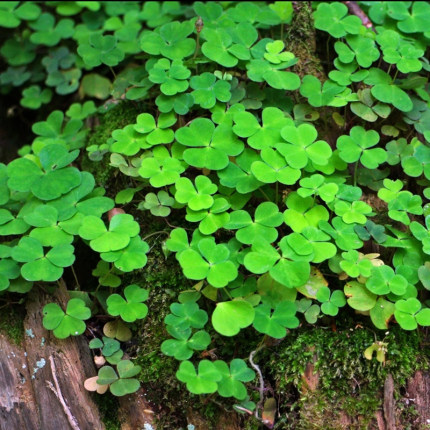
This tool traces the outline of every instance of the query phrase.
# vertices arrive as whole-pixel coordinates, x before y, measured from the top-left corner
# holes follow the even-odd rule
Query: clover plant
[[[244,402],[252,401],[256,374],[244,360],[256,349],[270,347],[270,337],[280,340],[303,323],[325,326],[330,319],[349,313],[369,316],[365,324],[385,331],[397,324],[406,331],[429,325],[430,255],[430,115],[427,85],[430,5],[426,2],[363,2],[359,4],[371,22],[366,25],[341,2],[314,2],[313,19],[327,57],[322,68],[290,43],[298,10],[289,2],[193,2],[145,2],[141,5],[131,2],[5,2],[0,4],[0,27],[5,31],[0,50],[4,67],[0,72],[0,92],[15,100],[7,114],[35,109],[34,138],[12,162],[0,166],[0,289],[5,300],[46,282],[49,291],[74,274],[65,311],[57,302],[44,306],[43,326],[60,338],[82,334],[91,315],[109,315],[102,336],[89,344],[108,363],[84,384],[87,389],[122,396],[138,391],[140,367],[123,358],[121,343],[133,338],[138,321],[157,310],[147,296],[159,294],[155,286],[137,282],[154,248],[181,268],[184,276],[179,293],[171,291],[170,313],[164,319],[167,334],[161,345],[161,352],[178,360],[176,376],[192,394],[214,394]],[[99,257],[84,280],[73,263],[87,252]],[[385,342],[377,340],[363,352],[368,359],[376,351],[379,362],[386,359]],[[146,231],[154,216],[164,224],[160,231]],[[239,343],[234,356],[227,352],[230,340]],[[218,358],[209,358],[208,348],[215,350]],[[255,411],[264,413],[262,399]]]

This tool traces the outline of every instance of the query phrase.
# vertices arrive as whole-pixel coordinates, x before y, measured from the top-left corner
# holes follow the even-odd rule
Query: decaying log
[[[408,401],[413,405],[414,405],[417,413],[416,418],[416,427],[413,427],[421,430],[429,427],[430,423],[430,372],[417,371],[414,376],[414,377],[409,380],[407,386],[407,391]]]
[[[119,398],[120,405],[119,416],[119,420],[121,423],[121,430],[132,430],[144,428],[145,424],[154,424],[154,412],[149,402],[146,397],[146,393],[142,387],[136,393]]]
[[[385,426],[386,430],[396,430],[395,408],[394,389],[394,381],[392,375],[389,373],[385,381],[384,388],[384,401],[383,406],[385,422]]]
[[[28,365],[31,374],[30,378],[34,393],[34,401],[37,406],[40,428],[46,430],[70,429],[75,430],[101,430],[105,428],[101,420],[98,409],[91,396],[83,387],[83,380],[96,374],[88,346],[83,338],[79,337],[60,340],[43,328],[42,321],[43,317],[42,312],[44,304],[55,301],[64,308],[69,298],[64,283],[62,283],[53,296],[44,293],[39,290],[31,292],[27,304],[27,315],[24,321],[24,326],[26,330],[25,343]]]
[[[37,430],[41,428],[39,422],[31,379],[31,374],[28,366],[26,353],[24,348],[14,344],[12,340],[0,332],[0,379],[1,383],[0,398],[0,430],[7,430],[16,429]]]

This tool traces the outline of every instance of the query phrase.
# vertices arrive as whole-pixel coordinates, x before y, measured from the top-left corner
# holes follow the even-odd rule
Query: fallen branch
[[[69,423],[73,430],[80,430],[79,426],[77,421],[71,412],[64,399],[58,382],[53,356],[51,355],[49,358],[50,362],[51,370],[55,385],[55,389],[51,381],[47,381],[47,385],[55,395],[59,401],[67,417]]]
[[[259,348],[256,349],[251,352],[249,357],[249,361],[251,365],[256,371],[259,377],[259,384],[260,382],[259,393],[260,397],[259,401],[256,406],[255,413],[255,418],[260,419],[258,414],[260,409],[263,407],[264,397],[264,379],[261,371],[259,367],[259,366],[254,363],[253,359],[256,353],[258,352]]]
[[[344,1],[344,3],[348,8],[351,14],[356,15],[362,22],[365,27],[372,30],[373,31],[375,31],[373,24],[369,18],[355,1]]]

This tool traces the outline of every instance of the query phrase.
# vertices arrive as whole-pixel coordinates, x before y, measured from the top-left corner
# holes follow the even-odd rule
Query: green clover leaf
[[[53,144],[62,145],[66,147],[70,150],[81,148],[84,144],[84,140],[86,136],[86,131],[81,129],[83,125],[83,121],[76,119],[71,119],[63,125],[64,117],[64,112],[57,110],[51,112],[45,121],[33,123],[32,130],[38,137],[34,141],[32,145],[34,152],[40,155],[41,149],[48,145]]]
[[[190,179],[182,177],[177,180],[175,185],[176,189],[175,198],[179,203],[186,204],[194,211],[199,211],[203,209],[208,209],[213,205],[214,201],[213,194],[215,194],[218,188],[207,176],[200,175],[195,178],[195,184],[194,186]]]
[[[217,80],[215,75],[208,72],[206,72],[198,76],[193,76],[190,81],[190,85],[193,90],[192,95],[196,104],[200,105],[200,108],[209,109],[215,106],[217,100],[223,102],[228,102],[231,98],[230,85],[227,81],[221,80]]]
[[[358,34],[362,25],[361,21],[356,15],[347,15],[348,9],[343,3],[320,3],[314,14],[316,28],[327,32],[332,36],[336,38],[342,37],[349,33],[352,34]]]
[[[10,285],[10,280],[17,279],[20,275],[20,267],[14,259],[6,258],[5,259],[6,255],[2,255],[2,257],[0,260],[0,291],[7,290]]]
[[[189,165],[200,168],[207,168],[213,170],[220,170],[226,167],[229,162],[229,156],[235,156],[240,154],[244,150],[244,145],[233,133],[231,127],[224,125],[220,125],[216,128],[211,120],[204,118],[197,118],[191,122],[190,126],[181,128],[177,130],[175,136],[178,142],[183,145],[192,148],[187,148],[183,154],[184,159]]]
[[[133,128],[138,132],[146,135],[146,141],[151,145],[165,144],[173,142],[174,138],[174,132],[169,128],[175,124],[177,120],[176,116],[172,113],[164,113],[160,114],[156,124],[154,117],[148,113],[139,114],[136,120],[137,124]]]
[[[101,351],[104,357],[111,357],[111,356],[119,351],[121,346],[119,341],[108,337],[103,336],[103,340],[96,338],[92,339],[89,343],[89,348],[92,349],[101,349]]]
[[[207,394],[214,393],[218,387],[217,382],[221,380],[222,376],[215,364],[208,360],[200,360],[198,367],[198,372],[196,372],[194,365],[189,361],[185,361],[181,362],[179,369],[176,373],[176,377],[182,382],[186,383],[187,389],[194,394]]]
[[[208,316],[205,310],[199,309],[198,303],[192,302],[187,302],[185,303],[174,303],[170,305],[171,314],[167,315],[164,320],[165,324],[174,328],[180,331],[185,331],[190,328],[203,328],[206,324],[208,320]]]
[[[277,151],[271,148],[266,148],[261,151],[260,155],[262,161],[254,161],[251,166],[251,170],[254,176],[260,181],[266,183],[272,183],[279,182],[286,185],[290,185],[295,184],[300,177],[301,173],[300,170],[290,167],[283,156]]]
[[[375,294],[379,295],[383,295],[391,293],[398,295],[403,295],[406,291],[408,285],[408,281],[401,275],[395,274],[393,269],[388,266],[384,265],[382,266],[373,267],[371,275],[366,282],[366,286],[368,290]]]
[[[19,262],[25,263],[21,268],[22,277],[28,281],[41,281],[52,282],[57,280],[62,276],[64,267],[71,266],[75,259],[73,246],[69,244],[60,244],[54,247],[45,254],[43,247],[39,240],[31,237],[22,237],[18,243],[14,248],[12,252],[13,259]]]
[[[384,179],[383,182],[384,187],[379,189],[378,192],[378,197],[388,203],[395,199],[399,196],[400,192],[402,189],[404,184],[403,183],[400,179],[395,180],[395,181],[388,179]]]
[[[370,169],[375,169],[381,164],[385,162],[387,158],[387,154],[385,150],[381,148],[368,149],[376,145],[379,141],[379,136],[377,132],[373,130],[366,131],[362,126],[356,126],[351,129],[349,136],[340,136],[337,140],[337,146],[341,158],[348,163],[353,163],[359,161],[366,167]]]
[[[132,378],[141,372],[141,367],[133,364],[130,360],[121,360],[117,365],[118,376],[113,367],[105,366],[99,369],[97,383],[99,385],[108,385],[112,394],[116,396],[122,396],[136,392],[140,386],[139,380]]]
[[[59,43],[61,39],[66,39],[71,37],[74,32],[74,21],[70,19],[62,19],[55,25],[55,19],[53,15],[49,13],[42,13],[37,19],[28,25],[34,30],[29,38],[31,42],[37,45],[55,46]]]
[[[283,155],[290,166],[296,169],[302,169],[308,164],[308,160],[322,166],[327,164],[332,154],[332,150],[326,141],[315,141],[318,134],[314,126],[309,124],[302,124],[297,127],[289,126],[284,127],[281,131],[281,136],[289,144],[281,142],[276,145],[276,149]]]
[[[275,227],[282,225],[283,217],[279,211],[278,206],[271,202],[263,202],[255,209],[254,222],[248,212],[243,210],[235,211],[230,214],[230,220],[224,228],[237,230],[236,237],[241,243],[248,244],[252,244],[259,236],[265,239],[270,243],[274,242],[278,237],[278,233]]]
[[[270,273],[266,273],[259,277],[257,283],[257,290],[258,294],[261,298],[262,304],[268,304],[271,308],[275,308],[279,303],[285,301],[294,302],[296,298],[297,294],[296,289],[290,288],[286,288],[281,284],[273,279],[270,275]],[[244,285],[250,285],[253,278],[248,278]]]
[[[244,360],[240,359],[233,359],[230,364],[230,368],[224,361],[216,360],[214,364],[223,378],[218,383],[218,393],[223,397],[234,397],[239,400],[244,400],[247,395],[246,389],[243,383],[252,381],[255,377],[255,372],[247,366]]]
[[[210,238],[200,240],[197,246],[198,252],[193,249],[187,249],[180,253],[179,258],[179,262],[183,270],[185,276],[190,279],[197,280],[201,280],[206,279],[213,286],[217,288],[225,287],[230,282],[234,280],[238,274],[236,266],[230,259],[230,251],[225,244],[220,244],[216,245]]]
[[[391,112],[391,108],[387,105],[382,103],[375,103],[375,98],[371,94],[371,92],[369,88],[357,91],[357,94],[359,101],[350,104],[351,111],[366,121],[370,122],[374,122],[380,117],[387,118]]]
[[[47,104],[51,101],[52,97],[52,91],[46,88],[42,90],[40,86],[36,85],[33,85],[23,90],[22,95],[23,96],[20,102],[21,105],[29,109],[39,109],[43,104]]]
[[[161,94],[156,98],[155,102],[160,112],[164,113],[168,113],[173,110],[179,115],[184,115],[188,113],[190,109],[194,104],[194,99],[192,95],[188,93],[183,94],[178,94],[174,96],[168,96]]]
[[[321,230],[325,232],[331,236],[335,241],[337,246],[342,250],[347,251],[353,249],[358,249],[362,247],[363,243],[359,237],[356,233],[354,229],[354,225],[349,224],[345,222],[339,217],[335,217],[331,220],[332,226],[328,221],[328,215],[326,220],[321,220],[318,224]]]
[[[42,200],[53,200],[68,192],[79,185],[82,179],[81,173],[75,167],[65,167],[69,164],[78,156],[79,151],[73,151],[69,153],[65,147],[61,145],[52,144],[44,147],[39,153],[39,157],[43,170],[34,162],[27,158],[19,158],[11,162],[7,167],[7,173],[9,178],[7,184],[10,189],[23,192],[31,191],[36,197]]]
[[[281,139],[281,129],[286,126],[293,124],[292,120],[286,117],[284,113],[280,109],[273,107],[269,107],[262,110],[262,121],[263,125],[261,127],[255,116],[249,112],[244,111],[234,114],[234,123],[233,130],[236,135],[243,138],[247,138],[248,145],[255,149],[273,148]]]
[[[30,227],[21,217],[15,216],[8,210],[4,209],[0,209],[0,236],[6,236],[11,235],[22,234],[26,232]]]
[[[86,306],[84,301],[80,299],[74,298],[67,302],[67,305],[65,313],[57,303],[50,303],[44,306],[43,311],[43,325],[45,329],[52,330],[55,336],[60,339],[64,339],[70,336],[76,336],[82,334],[86,328],[84,321],[91,317],[91,310]]]
[[[418,323],[422,326],[430,326],[430,309],[426,308],[422,309],[422,306],[419,300],[415,298],[409,298],[406,300],[398,300],[395,304],[395,308],[394,315],[401,328],[405,330],[416,330]]]
[[[32,229],[29,236],[38,239],[43,246],[56,246],[63,243],[69,244],[73,242],[73,235],[65,231],[62,227],[61,223],[58,223],[58,211],[54,206],[46,205],[40,205],[34,209],[31,213],[23,215],[26,223],[36,228]]]
[[[357,224],[354,228],[355,231],[362,240],[368,240],[372,237],[379,243],[384,243],[387,237],[385,233],[385,227],[382,225],[376,225],[372,220],[368,220],[364,226],[358,225]]]
[[[410,224],[410,220],[408,214],[409,213],[417,215],[423,215],[422,200],[419,195],[414,195],[408,191],[400,191],[396,197],[389,201],[388,208],[389,209],[388,214],[390,218],[403,223],[403,224],[408,225]]]
[[[149,71],[149,80],[154,83],[161,84],[160,89],[163,94],[167,96],[172,96],[187,90],[189,86],[188,78],[190,77],[191,71],[179,60],[173,60],[171,63],[167,58],[162,58],[155,63],[153,67]]]
[[[338,45],[337,53],[338,52],[340,61],[347,63],[351,62],[355,58],[359,66],[366,68],[370,67],[372,63],[379,59],[380,55],[380,51],[378,49],[375,45],[375,41],[371,37],[371,35],[368,37],[361,35],[347,35],[346,40],[350,48],[350,50],[346,45],[341,42],[336,42],[336,44],[340,44],[343,49],[343,51],[348,50],[350,51],[351,55],[348,53],[346,58],[340,54],[338,50],[340,46]]]
[[[170,208],[175,202],[174,198],[173,198],[165,191],[159,191],[157,194],[153,193],[149,193],[145,196],[145,200],[137,207],[140,209],[146,209],[150,210],[151,214],[155,216],[160,216],[164,217],[168,216],[171,212]]]
[[[234,163],[230,161],[228,165],[225,169],[217,171],[218,176],[221,184],[227,187],[236,189],[240,194],[246,194],[256,190],[262,185],[262,182],[258,181],[252,173],[251,170],[251,166],[254,161],[259,161],[260,159],[259,155],[251,149],[245,148],[243,152],[238,156],[236,158]]]
[[[108,297],[106,301],[108,313],[113,316],[120,316],[124,322],[133,322],[139,319],[145,318],[148,312],[148,307],[143,303],[148,297],[148,291],[135,284],[133,284],[126,287],[124,291],[125,299],[118,294],[113,294]]]
[[[306,283],[310,274],[310,266],[308,261],[303,261],[303,258],[294,251],[288,243],[285,236],[279,243],[282,254],[282,256],[264,239],[258,238],[252,245],[251,252],[247,253],[244,260],[245,267],[252,273],[261,274],[268,272],[274,280],[289,288],[298,287]],[[309,253],[312,254],[312,245]]]
[[[369,277],[373,266],[370,260],[365,258],[363,254],[359,253],[355,250],[350,250],[341,254],[343,259],[339,264],[342,270],[348,274],[348,276],[356,278],[360,276]]]
[[[90,100],[83,103],[84,104],[76,103],[71,104],[66,113],[67,116],[72,119],[83,120],[87,118],[96,112],[96,107],[94,101]]]
[[[124,248],[130,243],[130,239],[138,235],[140,228],[138,223],[134,221],[132,216],[127,214],[118,214],[111,218],[108,230],[104,223],[100,218],[91,215],[85,217],[79,230],[79,234],[83,239],[90,240],[90,244],[91,248],[98,252],[103,253],[113,251],[117,251]]]
[[[171,60],[181,60],[193,54],[195,50],[196,43],[195,40],[187,37],[194,31],[194,27],[193,22],[189,21],[180,22],[176,21],[165,23],[160,27],[158,32],[143,32],[141,38],[141,49],[151,55],[161,55]]]
[[[305,198],[314,195],[318,195],[323,201],[328,202],[333,201],[339,189],[337,183],[326,183],[324,176],[319,174],[315,174],[307,178],[300,179],[300,186],[302,187],[297,190],[297,194],[301,197]]]
[[[296,74],[292,72],[284,71],[286,68],[291,66],[297,62],[297,59],[293,58],[278,64],[274,64],[264,59],[255,59],[248,62],[246,66],[248,78],[255,82],[266,82],[271,87],[278,90],[287,90],[292,91],[297,90],[300,86],[300,77]]]
[[[344,293],[347,298],[347,302],[350,307],[356,310],[361,311],[368,311],[374,308],[377,301],[377,296],[371,292],[362,284],[356,281],[353,281],[346,284],[344,288]]]
[[[206,25],[200,35],[206,40],[202,45],[202,53],[209,59],[225,67],[234,67],[238,62],[238,58],[228,51],[233,43],[233,40],[227,30],[221,27],[214,28],[206,27]]]
[[[87,66],[91,67],[95,67],[101,64],[105,64],[112,67],[118,65],[123,60],[125,55],[123,51],[117,46],[118,42],[116,37],[112,35],[108,35],[104,36],[96,33],[89,36],[88,43],[83,43],[79,44],[77,52],[82,58]]]
[[[145,241],[141,240],[139,236],[135,236],[130,239],[129,243],[126,247],[116,251],[106,252],[101,253],[101,258],[108,262],[113,262],[116,268],[124,272],[130,272],[137,269],[143,268],[147,262],[147,257],[146,255],[149,251],[149,245]]]
[[[407,14],[401,21],[397,23],[398,29],[405,33],[411,33],[424,32],[428,31],[430,23],[429,17],[430,7],[427,3],[423,2],[412,3],[412,11],[407,13]]]
[[[313,107],[330,106],[342,106],[347,103],[339,102],[338,96],[345,91],[345,87],[329,80],[325,81],[323,85],[317,77],[311,75],[306,75],[303,79],[300,88],[300,94],[308,99],[308,103]]]
[[[375,305],[370,311],[370,316],[373,323],[378,329],[385,330],[388,328],[388,323],[391,319],[394,313],[395,309],[395,305],[391,302],[381,297],[379,297]]]
[[[211,341],[210,335],[205,331],[202,330],[198,331],[191,336],[191,330],[180,331],[177,330],[173,331],[169,330],[169,333],[176,339],[169,339],[164,341],[161,345],[161,350],[165,355],[173,357],[178,360],[187,360],[194,354],[194,350],[201,351],[205,350]]]
[[[12,1],[10,2],[5,2],[0,5],[0,26],[7,28],[15,28],[19,26],[22,20],[27,21],[33,21],[37,19],[41,13],[41,10],[39,6],[31,2],[19,4],[19,2]]]
[[[81,174],[82,180],[80,185],[68,192],[68,193],[57,199],[49,201],[49,206],[55,207],[58,212],[58,220],[63,221],[61,224],[61,228],[66,229],[64,220],[70,220],[74,215],[78,213],[81,215],[92,215],[100,217],[106,212],[114,207],[114,202],[112,199],[102,196],[92,196],[95,184],[95,178],[88,172],[82,172]],[[67,233],[77,235],[78,231],[74,229],[72,230],[67,228]]]
[[[284,222],[295,232],[301,233],[303,229],[309,226],[318,227],[320,221],[328,221],[329,217],[329,213],[325,207],[321,205],[314,205],[312,197],[302,198],[297,192],[293,192],[288,195],[286,202],[287,209],[284,213]]]
[[[378,100],[384,103],[388,103],[393,105],[402,112],[408,112],[413,109],[413,105],[409,95],[395,84],[389,74],[380,69],[373,68],[369,70],[369,75],[364,79],[364,83],[374,85],[371,89],[372,95]]]
[[[255,310],[249,302],[241,300],[232,300],[234,301],[221,302],[217,303],[216,307],[212,315],[212,325],[216,331],[224,336],[233,336],[239,333],[240,329],[247,327],[253,323],[255,315]]]
[[[199,227],[200,232],[205,235],[209,235],[215,233],[219,229],[225,226],[230,221],[230,215],[226,212],[230,207],[229,201],[221,197],[216,197],[212,206],[208,209],[203,209],[199,211],[193,211],[188,206],[187,211],[186,220],[192,222],[200,222]]]
[[[317,300],[322,303],[321,307],[321,311],[326,315],[335,316],[338,314],[339,308],[345,306],[346,302],[345,296],[343,292],[339,290],[335,290],[332,293],[328,287],[323,286],[323,287],[319,289],[316,295]]]
[[[147,140],[146,136],[136,131],[134,125],[130,124],[121,129],[113,130],[112,135],[114,141],[109,150],[112,152],[123,154],[128,156],[132,156],[138,153],[142,149],[147,149],[152,146]]]
[[[180,174],[184,172],[185,168],[183,163],[181,163],[178,159],[171,156],[167,148],[163,146],[158,146],[152,149],[152,156],[150,156],[143,158],[138,171],[140,176],[149,180],[151,185],[156,188],[160,188],[177,182],[180,178]]]
[[[285,337],[287,331],[286,328],[297,328],[299,324],[299,321],[295,315],[296,311],[296,304],[285,300],[285,302],[280,302],[275,308],[273,314],[271,312],[271,307],[267,304],[259,305],[255,310],[255,317],[253,325],[256,330],[269,336],[278,339]]]
[[[337,201],[334,206],[336,215],[341,216],[343,221],[347,224],[351,224],[355,223],[360,224],[365,224],[367,220],[367,215],[372,215],[372,208],[366,203],[362,201],[355,201],[351,203],[344,201]]]

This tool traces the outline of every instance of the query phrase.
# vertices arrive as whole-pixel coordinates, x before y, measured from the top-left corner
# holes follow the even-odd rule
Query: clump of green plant
[[[10,20],[0,25],[13,27],[20,37],[6,40],[0,50],[9,67],[0,77],[5,92],[30,80],[26,70],[41,69],[34,87],[24,88],[22,105],[32,108],[48,101],[53,90],[41,86],[43,81],[61,95],[77,91],[83,103],[71,105],[65,115],[59,110],[32,126],[37,139],[14,162],[0,166],[0,233],[9,239],[0,248],[0,290],[25,294],[36,281],[56,282],[74,261],[74,248],[81,240],[100,255],[101,261],[94,272],[100,284],[85,296],[89,303],[95,297],[103,311],[126,325],[146,316],[147,291],[135,283],[113,294],[104,287],[119,288],[123,275],[144,269],[150,247],[140,233],[138,209],[166,219],[166,228],[149,234],[163,236],[162,248],[166,258],[175,258],[189,282],[164,321],[170,337],[161,343],[161,352],[180,361],[176,375],[193,394],[215,393],[241,401],[238,408],[260,416],[264,399],[247,393],[245,384],[254,380],[258,367],[252,361],[254,349],[240,355],[209,360],[205,352],[246,330],[263,340],[284,338],[288,332],[304,324],[320,324],[345,312],[365,314],[376,329],[386,330],[397,323],[404,331],[430,325],[428,294],[430,287],[429,253],[430,140],[428,79],[426,2],[362,3],[375,28],[368,28],[341,3],[317,3],[314,10],[315,28],[329,36],[327,47],[334,59],[325,82],[312,75],[299,76],[295,68],[301,60],[286,48],[286,34],[294,13],[291,2],[259,3],[125,3],[121,5],[74,2],[67,6],[61,4],[4,6]],[[74,297],[65,310],[52,304],[46,306],[44,325],[60,337],[82,333],[90,314],[85,302]],[[104,365],[91,388],[121,396],[137,390],[139,368],[126,360],[114,360],[118,370]],[[132,100],[138,111],[126,124],[120,124],[101,142],[86,143],[89,120],[119,107],[124,100]],[[115,200],[105,196],[90,173],[80,171],[74,164],[85,146],[91,160],[109,162],[116,179]],[[109,362],[117,343],[100,338],[92,344]],[[365,355],[382,357],[378,345]],[[98,109],[90,99],[102,100],[111,99]],[[367,252],[375,244],[379,254]]]

